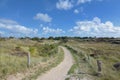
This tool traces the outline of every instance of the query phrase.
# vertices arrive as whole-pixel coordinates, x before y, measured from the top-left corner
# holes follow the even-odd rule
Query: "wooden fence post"
[[[98,72],[98,74],[96,75],[100,76],[101,75],[102,67],[102,62],[99,60],[97,60]]]
[[[27,66],[30,67],[30,52],[28,52],[27,55]]]

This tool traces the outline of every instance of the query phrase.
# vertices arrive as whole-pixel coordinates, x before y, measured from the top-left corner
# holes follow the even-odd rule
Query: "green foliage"
[[[27,68],[26,62],[27,64],[26,59],[27,58],[23,57],[14,56],[7,54],[0,54],[0,76],[1,78],[7,76],[5,75],[11,74],[17,72],[18,72]]]
[[[20,48],[22,47],[19,46],[15,47],[16,52],[17,51],[20,51],[22,49]]]
[[[45,56],[43,57],[48,56],[54,55],[57,51],[57,45],[51,44],[52,45],[46,44],[45,45],[39,46],[37,48],[38,52],[40,56]]]
[[[58,45],[54,44],[46,44],[35,41],[28,39],[7,39],[5,40],[0,40],[0,80],[5,78],[7,75],[12,74],[16,74],[14,73],[25,71],[27,68],[27,59],[26,55],[19,56],[18,54],[23,54],[21,53],[28,52],[28,50],[31,54],[31,63],[30,68],[36,65],[41,62],[48,64],[47,61],[50,60],[51,57],[53,57],[52,59],[54,59],[53,55],[54,56],[57,56],[57,49]],[[49,41],[46,42],[50,43]]]
[[[120,72],[115,70],[114,71],[113,64],[117,63],[115,62],[120,62],[120,45],[116,44],[114,44],[103,42],[95,43],[97,42],[81,42],[74,40],[70,41],[66,44],[70,46],[69,47],[77,51],[78,52],[76,52],[72,50],[73,52],[76,56],[77,61],[75,62],[78,62],[79,66],[78,65],[79,69],[79,73],[83,73],[82,72],[86,74],[82,75],[84,74],[79,74],[81,78],[82,76],[85,77],[91,77],[92,79],[93,80],[119,80],[120,78]],[[97,60],[100,60],[102,63],[102,76],[98,77],[94,75],[99,71],[97,69],[98,67],[96,63]],[[90,56],[91,54],[96,55],[94,56]],[[86,75],[87,74],[89,75]]]
[[[78,65],[77,64],[73,64],[69,71],[68,70],[68,74],[73,74],[78,67]]]
[[[51,35],[48,39],[49,40],[53,40],[54,39]]]
[[[32,40],[37,41],[41,40],[40,39],[39,37],[35,37],[33,38],[32,39]]]
[[[38,53],[36,47],[29,47],[29,50],[31,54],[31,56],[38,56]]]
[[[43,73],[51,69],[53,67],[57,66],[59,63],[62,62],[63,59],[64,59],[64,53],[63,50],[60,47],[58,51],[57,54],[54,55],[54,58],[52,57],[51,58],[49,57],[50,60],[49,60],[50,61],[49,64],[46,64],[46,66],[45,67],[39,67],[39,69],[35,72],[35,74],[33,74],[34,75],[28,76],[23,79],[23,80],[36,80],[37,77],[40,76]],[[45,58],[44,58],[45,59]],[[52,59],[51,59],[52,58]]]

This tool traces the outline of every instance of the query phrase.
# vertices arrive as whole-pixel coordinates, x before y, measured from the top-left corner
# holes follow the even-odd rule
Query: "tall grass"
[[[27,64],[26,66],[27,62],[25,57],[21,57],[13,56],[6,54],[0,54],[0,58],[1,56],[0,61],[0,77],[2,78],[6,76],[6,75],[13,74],[16,72],[22,71],[27,68]]]
[[[25,56],[20,57],[18,56],[14,56],[7,54],[1,54],[0,57],[1,57],[0,60],[0,78],[4,78],[7,76],[5,75],[15,74],[17,72],[22,72],[26,71],[27,68],[28,70],[27,63],[27,57]],[[46,59],[47,61],[48,59],[47,58],[39,57],[31,57],[31,63],[30,67],[34,67],[36,65],[41,62],[44,62],[42,61]]]
[[[34,67],[34,66],[39,64],[39,63],[43,62],[47,64],[48,64],[47,62],[51,59],[55,59],[54,55],[55,56],[56,56],[58,48],[57,49],[58,45],[50,44],[43,44],[35,41],[27,40],[11,39],[9,40],[9,39],[4,41],[0,41],[0,79],[6,78],[6,76],[12,74],[16,74],[18,72],[24,72],[28,69],[27,66],[27,56],[22,54],[21,53],[24,52],[28,52],[28,50],[31,54],[29,55],[31,55],[31,59],[30,68]],[[17,51],[16,52],[16,47],[20,49],[20,52],[22,52],[18,54],[16,53]],[[19,55],[20,54],[22,55]]]
[[[57,66],[61,61],[62,63],[62,61],[64,58],[64,54],[63,50],[59,47],[58,51],[56,52],[58,53],[53,56],[55,57],[49,57],[46,64],[38,68],[35,72],[35,73],[24,78],[22,79],[25,80],[37,80],[35,79],[43,73],[49,70],[53,67]]]
[[[79,73],[80,77],[89,77],[93,80],[119,80],[120,78],[120,72],[115,70],[114,68],[113,70],[113,64],[117,63],[115,62],[120,62],[120,45],[107,43],[103,42],[98,43],[94,42],[80,42],[76,41],[72,40],[74,41],[70,41],[66,44],[69,46],[73,49],[77,51],[73,53],[77,56],[78,56],[78,61],[77,61],[79,64],[78,68],[79,67],[78,75]],[[97,75],[96,77],[97,69],[97,65],[96,60],[98,60],[102,61],[102,76],[98,77]],[[90,54],[98,54],[94,57],[91,57]],[[82,74],[83,73],[85,74]]]

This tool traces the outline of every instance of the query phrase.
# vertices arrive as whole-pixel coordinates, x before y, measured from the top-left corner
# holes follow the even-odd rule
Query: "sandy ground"
[[[65,80],[65,79],[67,75],[67,73],[73,64],[73,59],[71,53],[64,47],[61,48],[64,50],[64,59],[57,67],[53,68],[49,71],[42,75],[37,78],[37,80]]]

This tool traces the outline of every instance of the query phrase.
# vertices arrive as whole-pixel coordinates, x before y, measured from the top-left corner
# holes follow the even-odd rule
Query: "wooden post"
[[[100,60],[97,60],[98,72],[98,74],[96,75],[100,76],[101,74],[102,69],[101,64],[102,64]]]
[[[30,67],[30,52],[28,52],[27,55],[27,66]]]

